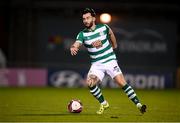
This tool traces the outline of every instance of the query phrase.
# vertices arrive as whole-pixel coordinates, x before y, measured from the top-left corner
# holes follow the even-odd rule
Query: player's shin
[[[100,88],[96,85],[90,87],[89,85],[90,93],[102,104],[107,102],[105,101]]]
[[[144,114],[145,113],[147,108],[146,105],[142,105],[139,100],[135,92],[130,85],[127,84],[122,87],[122,88],[128,97],[128,98],[132,100],[134,104],[135,104],[142,114]]]
[[[138,107],[139,106],[141,106],[141,104],[134,90],[130,85],[126,84],[126,85],[122,87],[122,88],[130,100],[132,100],[134,104]]]

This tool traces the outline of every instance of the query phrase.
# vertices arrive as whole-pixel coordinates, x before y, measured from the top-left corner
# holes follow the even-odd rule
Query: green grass
[[[118,122],[125,121],[132,122],[130,121],[137,122],[135,121],[142,122],[162,122],[166,121],[167,122],[180,121],[180,90],[136,90],[136,93],[143,103],[147,104],[148,108],[147,112],[142,116],[139,111],[131,101],[127,97],[121,89],[104,89],[102,90],[105,97],[108,101],[111,107],[102,115],[96,115],[96,111],[99,107],[99,104],[89,92],[88,88],[69,89],[63,88],[0,88],[0,121],[18,121],[18,122],[22,121],[27,122],[39,121],[46,122],[44,121],[53,122],[57,121],[62,122],[85,122],[89,121],[94,122],[92,121],[101,122],[105,121],[108,122]],[[82,102],[84,107],[82,112],[78,114],[69,113],[67,110],[67,105],[70,100],[75,98],[80,99]]]

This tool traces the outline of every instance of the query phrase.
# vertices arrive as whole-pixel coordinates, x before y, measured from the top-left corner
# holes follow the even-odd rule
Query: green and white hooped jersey
[[[91,59],[91,63],[105,63],[112,60],[116,60],[116,56],[111,45],[109,41],[109,26],[108,26],[105,24],[97,24],[95,29],[92,31],[87,30],[89,29],[84,29],[83,31],[79,32],[79,33],[76,38],[76,41],[84,44],[84,45],[87,49]],[[98,49],[93,47],[91,44],[93,44],[91,43],[98,40],[101,40],[103,45],[99,48]]]

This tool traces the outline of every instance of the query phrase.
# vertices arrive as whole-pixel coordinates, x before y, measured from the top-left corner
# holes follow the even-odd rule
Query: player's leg
[[[124,91],[130,100],[132,100],[132,101],[138,108],[141,112],[142,113],[146,112],[146,106],[141,104],[134,90],[131,86],[127,84],[123,75],[116,61],[113,61],[110,65],[108,70],[107,68],[107,72],[115,81]]]
[[[137,95],[134,90],[131,86],[127,84],[124,78],[123,74],[119,74],[115,76],[114,79],[116,83],[117,81],[117,83],[121,88],[122,86],[122,88],[130,100],[132,100],[132,101],[137,107],[140,111],[142,113],[146,112],[146,105],[142,105],[140,102],[140,101],[137,96]]]
[[[89,75],[88,75],[87,79],[87,83],[90,90],[90,92],[100,103],[104,103],[104,101],[105,101],[100,88],[97,86],[97,84],[100,80],[99,79],[96,75],[91,74]]]
[[[89,72],[87,77],[87,81],[86,81],[88,86],[90,90],[90,93],[98,100],[100,104],[100,108],[97,112],[97,114],[103,114],[104,110],[108,108],[109,106],[108,102],[105,100],[100,88],[97,86],[97,83],[101,81],[102,81],[103,77],[104,77],[104,73],[101,71],[97,71],[99,70],[94,69],[94,67],[91,67],[90,71]]]

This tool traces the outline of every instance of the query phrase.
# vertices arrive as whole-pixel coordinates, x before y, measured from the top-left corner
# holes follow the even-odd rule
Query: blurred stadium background
[[[1,69],[0,74],[0,86],[44,86],[48,85],[55,86],[82,86],[81,81],[84,81],[85,75],[89,68],[90,62],[86,51],[83,47],[77,57],[71,57],[69,50],[70,46],[74,41],[78,32],[84,28],[82,22],[80,15],[81,10],[86,7],[93,7],[97,13],[97,22],[100,22],[99,17],[101,13],[109,13],[112,17],[112,21],[108,25],[113,29],[118,41],[118,48],[116,51],[120,66],[126,77],[127,81],[133,81],[136,88],[176,88],[180,86],[180,76],[179,67],[180,63],[179,40],[179,13],[180,9],[178,4],[173,1],[161,2],[160,0],[154,1],[144,2],[140,0],[132,1],[128,0],[112,1],[99,0],[94,2],[90,1],[76,0],[78,1],[66,0],[62,1],[54,0],[5,0],[0,2],[0,35],[1,39],[0,43],[1,53],[1,68],[6,68],[5,71]],[[117,85],[111,85],[107,77],[104,81],[104,86],[113,87]],[[29,78],[33,79],[32,82]]]
[[[5,87],[62,87],[67,88],[76,87],[81,88],[85,86],[84,82],[86,77],[87,72],[90,66],[89,58],[84,47],[81,48],[81,52],[75,57],[71,57],[69,50],[70,45],[74,42],[78,32],[84,28],[82,22],[80,15],[80,11],[86,7],[93,7],[97,14],[97,23],[101,22],[100,18],[99,18],[102,13],[108,13],[112,16],[112,20],[108,24],[113,30],[117,38],[118,47],[115,51],[117,55],[119,64],[124,74],[126,79],[135,89],[154,90],[163,90],[172,89],[179,90],[180,86],[180,24],[179,26],[180,18],[179,19],[180,8],[178,2],[171,0],[166,1],[156,0],[142,1],[144,0],[98,0],[94,1],[88,0],[33,0],[1,0],[0,3],[0,86],[2,90]],[[117,88],[117,85],[106,75],[101,86],[105,88]]]

